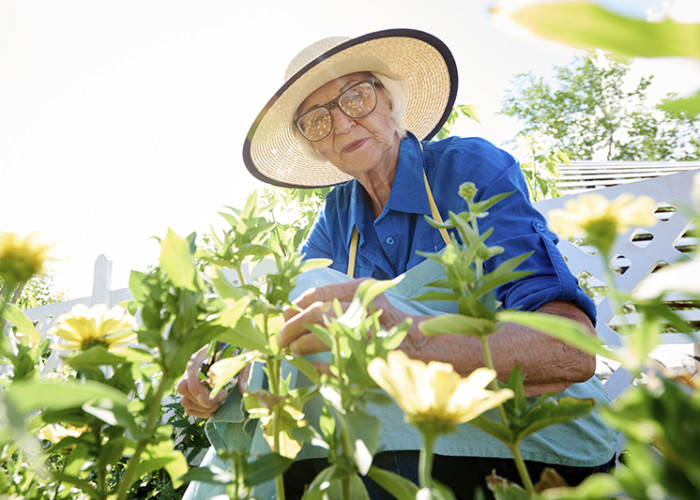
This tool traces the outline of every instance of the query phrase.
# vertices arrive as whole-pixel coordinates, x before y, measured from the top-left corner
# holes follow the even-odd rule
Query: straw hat
[[[327,82],[350,73],[366,71],[382,73],[396,80],[403,80],[406,90],[406,111],[403,121],[405,128],[421,140],[431,138],[442,126],[452,110],[457,90],[457,71],[453,56],[444,43],[428,33],[410,29],[393,29],[370,33],[356,38],[342,37],[327,38],[310,45],[292,60],[285,75],[285,82],[259,114],[248,132],[243,149],[244,162],[251,173],[264,182],[283,187],[323,187],[341,183],[351,179],[329,162],[309,158],[298,143],[293,128],[292,120],[299,105],[314,91]]]

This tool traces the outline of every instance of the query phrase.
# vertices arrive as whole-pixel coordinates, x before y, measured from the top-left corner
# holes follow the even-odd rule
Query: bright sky
[[[35,230],[54,245],[56,284],[72,298],[91,294],[94,260],[102,253],[114,262],[112,288],[126,287],[130,269],[143,270],[157,260],[158,246],[151,236],[164,236],[169,226],[182,236],[221,223],[217,212],[227,205],[241,207],[248,193],[261,185],[248,174],[241,159],[243,139],[257,113],[281,84],[285,66],[298,51],[318,39],[335,35],[354,36],[381,29],[402,27],[417,28],[438,36],[451,48],[458,64],[460,83],[457,103],[478,105],[483,125],[463,122],[457,130],[461,135],[480,135],[500,145],[517,131],[517,123],[495,114],[513,74],[529,71],[546,75],[553,65],[566,65],[575,53],[566,47],[518,35],[495,24],[487,9],[496,2],[485,0],[323,0],[208,1],[160,0],[1,0],[0,5],[0,229],[25,234]],[[656,74],[659,95],[672,90],[687,92],[700,82],[697,64],[676,60],[643,62],[644,71]],[[612,0],[603,3],[643,17],[645,9],[660,4],[650,0]],[[677,4],[690,5],[690,14],[698,14],[700,0],[678,0]]]

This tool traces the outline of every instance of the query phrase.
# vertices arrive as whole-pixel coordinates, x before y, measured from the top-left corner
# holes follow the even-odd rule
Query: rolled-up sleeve
[[[478,195],[478,199],[485,199],[503,192],[513,193],[493,207],[481,228],[482,232],[493,226],[493,235],[485,242],[491,246],[496,245],[501,246],[506,250],[502,254],[489,260],[485,265],[489,271],[494,269],[505,260],[525,253],[532,252],[531,256],[518,267],[519,271],[531,271],[530,275],[502,286],[497,291],[498,299],[508,308],[516,308],[532,312],[547,303],[554,301],[563,301],[572,302],[587,314],[595,324],[596,310],[594,303],[581,289],[577,279],[570,271],[563,257],[556,246],[558,240],[557,236],[548,230],[546,220],[530,203],[524,178],[518,163],[514,162],[503,170],[496,178],[482,189]]]

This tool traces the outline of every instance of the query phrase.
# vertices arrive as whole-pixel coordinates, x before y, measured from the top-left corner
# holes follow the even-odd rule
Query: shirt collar
[[[350,206],[348,207],[349,221],[345,236],[346,247],[349,248],[354,227],[357,226],[360,233],[362,235],[366,210],[365,194],[364,189],[358,181],[354,179],[349,181],[350,195]],[[360,241],[364,238],[361,236]]]
[[[430,215],[430,207],[426,191],[423,173],[424,161],[421,145],[417,138],[409,132],[407,137],[401,141],[396,172],[391,192],[385,211],[392,210],[415,214],[423,214]]]
[[[390,210],[399,211],[407,213],[431,215],[423,174],[423,153],[420,141],[409,131],[407,137],[401,140],[396,171],[389,199],[380,218],[384,217]],[[362,235],[368,209],[364,188],[354,179],[349,181],[351,191],[349,213],[349,222],[345,236],[346,246],[350,244],[353,228],[357,225],[360,235],[360,244],[364,239]]]

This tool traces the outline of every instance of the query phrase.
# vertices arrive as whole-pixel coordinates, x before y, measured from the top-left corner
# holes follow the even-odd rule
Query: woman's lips
[[[341,149],[342,153],[349,153],[354,151],[360,148],[368,139],[367,138],[363,138],[352,142],[348,144],[344,147]]]

